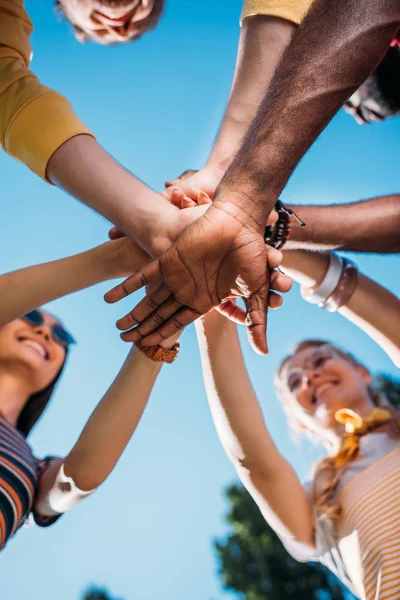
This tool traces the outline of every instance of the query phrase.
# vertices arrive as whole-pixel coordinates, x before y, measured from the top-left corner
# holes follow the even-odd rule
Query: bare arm
[[[132,242],[125,238],[106,243],[100,246],[77,255],[43,264],[25,268],[9,273],[0,276],[0,327],[5,324],[33,309],[56,299],[106,280],[127,275],[134,270],[148,263],[149,258],[146,253]]]
[[[361,273],[357,289],[347,304],[339,309],[340,314],[355,324],[377,343],[379,344],[396,366],[400,366],[400,331],[398,325],[400,318],[400,300],[385,288]],[[328,255],[299,251],[285,251],[282,269],[296,281],[308,287],[318,286],[325,274],[328,266]]]
[[[236,326],[214,311],[196,324],[205,384],[210,409],[219,438],[228,456],[235,466],[240,478],[255,500],[267,521],[277,532],[313,547],[312,510],[306,494],[290,464],[280,455],[265,425],[260,407],[249,379],[241,352]]]
[[[42,85],[30,68],[31,51],[30,38],[33,26],[24,8],[22,0],[1,1],[0,12],[0,144],[4,150],[25,164],[38,175],[57,185],[114,223],[153,256],[165,249],[171,243],[164,234],[174,207],[168,204],[157,194],[129,173],[92,138],[90,132],[74,113],[68,100],[56,92]]]
[[[47,166],[47,176],[49,180],[106,218],[128,235],[153,257],[157,255],[171,244],[166,234],[168,224],[176,215],[176,208],[132,175],[118,163],[92,138],[86,135],[78,135],[64,143],[51,157]]]
[[[303,229],[293,219],[291,237],[284,248],[290,249],[302,249],[325,250],[336,249],[360,252],[395,253],[400,252],[400,194],[374,198],[358,202],[326,206],[290,206],[308,225]]]
[[[133,347],[116,379],[93,412],[74,447],[65,459],[51,465],[41,478],[35,505],[36,513],[45,516],[51,516],[72,508],[87,492],[92,491],[104,482],[113,469],[133,434],[139,422],[162,364],[151,360],[140,351]],[[61,463],[63,465],[65,476],[71,479],[78,490],[71,490],[58,481]],[[164,348],[171,348],[176,338],[171,338],[163,343]]]
[[[219,167],[221,171],[225,171],[234,157],[256,113],[258,108],[268,89],[277,65],[296,28],[295,24],[287,20],[259,15],[245,18],[241,29],[236,66],[229,100],[218,135],[206,166]]]
[[[170,187],[177,185],[186,193],[190,193],[194,187],[205,191],[212,197],[217,186],[227,168],[232,161],[256,113],[258,108],[268,89],[274,72],[284,50],[289,43],[296,28],[293,22],[279,18],[261,15],[254,15],[244,19],[241,30],[235,71],[232,84],[230,96],[220,129],[205,167],[188,178],[178,178],[169,182]]]
[[[353,93],[374,69],[381,60],[399,27],[400,19],[400,6],[397,0],[316,0],[294,35],[276,71],[270,87],[246,136],[238,154],[225,175],[217,192],[216,199],[224,203],[233,204],[247,214],[251,213],[251,221],[262,224],[301,158],[348,97]]]

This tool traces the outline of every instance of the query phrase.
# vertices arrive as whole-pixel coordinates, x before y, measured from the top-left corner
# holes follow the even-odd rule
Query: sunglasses
[[[66,348],[72,345],[76,344],[76,342],[69,332],[63,328],[60,324],[56,323],[51,325],[50,327],[52,334],[53,340],[60,345]],[[37,327],[44,324],[44,317],[42,313],[38,310],[32,310],[21,317],[24,321],[33,327]]]
[[[287,377],[287,385],[290,391],[294,392],[301,387],[306,377],[309,370],[317,370],[323,368],[328,361],[338,357],[338,356],[334,349],[328,345],[324,345],[314,351],[306,360],[303,367],[298,367],[290,370]]]

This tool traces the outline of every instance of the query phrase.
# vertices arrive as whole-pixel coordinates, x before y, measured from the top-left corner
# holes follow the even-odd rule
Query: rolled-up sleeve
[[[292,22],[299,25],[310,7],[313,0],[245,0],[243,6],[241,17],[241,22],[247,17],[258,15],[271,16],[281,18]]]
[[[69,139],[80,134],[92,135],[88,129],[75,114],[68,100],[58,93],[42,85],[29,68],[32,51],[29,38],[33,30],[33,26],[24,8],[22,0],[0,0],[0,144],[7,153],[23,163],[40,177],[45,178],[46,168],[48,161],[57,148]]]

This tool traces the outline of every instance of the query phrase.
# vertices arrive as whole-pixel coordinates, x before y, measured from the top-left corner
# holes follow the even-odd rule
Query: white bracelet
[[[343,268],[343,260],[334,253],[333,252],[329,254],[330,261],[328,269],[322,281],[315,291],[310,288],[302,285],[300,291],[302,298],[308,302],[316,305],[323,306],[328,298],[329,298],[336,288],[340,280]]]
[[[38,498],[36,504],[36,511],[47,516],[57,515],[65,512],[69,510],[79,503],[83,499],[96,490],[85,491],[78,488],[73,479],[65,474],[64,469],[64,463],[61,464],[52,487],[43,498]]]

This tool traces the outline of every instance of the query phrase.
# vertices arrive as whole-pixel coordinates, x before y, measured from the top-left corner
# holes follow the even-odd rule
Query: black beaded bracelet
[[[275,209],[278,214],[278,221],[272,226],[265,226],[264,239],[265,243],[270,245],[277,249],[281,249],[288,239],[289,239],[291,231],[291,224],[290,220],[293,216],[303,228],[307,225],[294,213],[294,211],[287,207],[279,200],[275,204]]]

